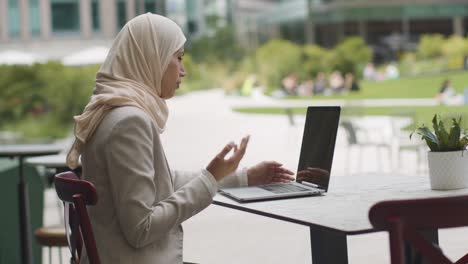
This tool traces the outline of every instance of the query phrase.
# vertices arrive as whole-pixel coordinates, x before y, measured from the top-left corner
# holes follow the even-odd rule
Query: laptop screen
[[[303,180],[317,185],[327,192],[329,183],[338,126],[340,113],[340,107],[321,107],[308,107],[303,137],[296,181],[300,182]]]

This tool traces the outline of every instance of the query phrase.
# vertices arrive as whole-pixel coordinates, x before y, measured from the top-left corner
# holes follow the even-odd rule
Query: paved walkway
[[[303,125],[290,126],[286,115],[249,115],[232,112],[230,107],[271,103],[272,99],[261,97],[248,98],[236,97],[226,97],[219,89],[188,94],[169,100],[170,115],[166,131],[161,135],[168,160],[172,168],[190,170],[205,167],[211,159],[227,143],[233,140],[238,142],[243,135],[250,134],[251,138],[248,149],[241,166],[252,165],[263,160],[277,160],[292,170],[296,170],[302,136]],[[299,263],[311,263],[309,231],[306,227],[274,220],[213,205],[184,223],[185,235],[184,260],[206,264],[249,264],[266,263],[270,264]],[[350,263],[361,264],[389,263],[387,236],[384,232],[366,235],[353,236],[348,239]],[[333,182],[342,177],[348,177],[357,172],[357,166],[352,166],[350,174],[345,168],[346,159],[351,156],[354,163],[356,159],[355,154],[347,155],[347,145],[343,132],[339,129],[329,191],[333,192]],[[379,167],[377,162],[372,162],[376,155],[375,149],[365,149],[362,154],[364,161],[360,172],[390,172],[391,168],[388,162]],[[56,208],[54,193],[48,191],[47,204],[46,223],[57,223],[59,218]],[[401,164],[401,173],[416,174],[415,165],[416,156],[412,153],[405,153],[405,164]],[[442,232],[441,241],[449,240],[451,245],[463,245],[461,230]],[[457,257],[464,250],[457,247],[452,250]],[[314,100],[302,103],[306,105],[321,104]],[[390,105],[395,105],[396,101],[386,101]]]

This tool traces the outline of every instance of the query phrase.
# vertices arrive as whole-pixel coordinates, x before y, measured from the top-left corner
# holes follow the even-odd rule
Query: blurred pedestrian
[[[356,79],[352,73],[346,73],[345,78],[345,91],[348,92],[355,92],[359,91],[360,88],[358,84]]]
[[[395,64],[393,63],[389,63],[385,68],[385,79],[388,80],[394,80],[399,78],[399,71]]]
[[[299,79],[297,75],[293,73],[292,73],[283,78],[282,83],[282,89],[286,96],[287,95],[297,95],[297,91],[299,84]]]
[[[314,83],[314,87],[313,94],[315,95],[324,94],[326,91],[328,87],[328,83],[324,72],[318,72]]]
[[[314,85],[314,81],[311,79],[307,79],[306,81],[301,84],[298,88],[298,92],[297,90],[298,95],[303,96],[311,96],[313,95]]]
[[[339,94],[344,92],[344,79],[340,71],[334,71],[330,76],[330,81],[329,79],[330,85],[330,87],[332,94]]]
[[[449,79],[445,79],[447,80],[444,80],[438,93],[436,96],[437,101],[438,100],[440,104],[447,105],[462,105],[464,100],[462,95],[456,93],[456,90],[451,86],[451,82]]]
[[[377,75],[378,75],[374,65],[372,62],[368,62],[363,71],[363,79],[366,80],[373,81],[377,80]]]

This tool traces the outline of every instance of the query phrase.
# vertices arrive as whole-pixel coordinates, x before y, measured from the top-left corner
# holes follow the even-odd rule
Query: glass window
[[[40,35],[40,13],[38,3],[39,5],[38,0],[31,0],[29,1],[30,9],[30,28],[32,35],[32,36],[36,36]]]
[[[78,32],[80,30],[79,11],[79,5],[78,1],[53,1],[52,4],[52,28],[53,32],[65,32],[74,31]]]
[[[155,2],[154,0],[152,1],[145,1],[144,7],[145,11],[145,12],[158,13],[160,12],[156,12],[156,7]]]
[[[118,30],[120,30],[125,24],[127,20],[126,17],[126,5],[125,1],[119,1],[117,4],[117,16]]]
[[[95,0],[93,0],[91,4],[92,14],[92,26],[94,31],[100,31],[100,27],[99,12],[99,1]]]
[[[8,5],[8,21],[9,31],[10,37],[14,38],[19,37],[20,33],[20,17],[17,0],[9,0]]]

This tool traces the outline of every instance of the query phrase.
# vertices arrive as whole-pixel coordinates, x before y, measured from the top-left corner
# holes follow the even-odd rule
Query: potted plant
[[[410,136],[414,133],[418,134],[426,143],[430,150],[428,153],[428,160],[431,189],[438,190],[444,190],[459,189],[468,187],[468,153],[466,149],[468,142],[468,136],[466,130],[462,130],[460,126],[461,118],[457,119],[453,118],[451,126],[449,130],[445,129],[445,124],[437,113],[432,120],[433,132],[427,127],[423,125],[415,130]]]

